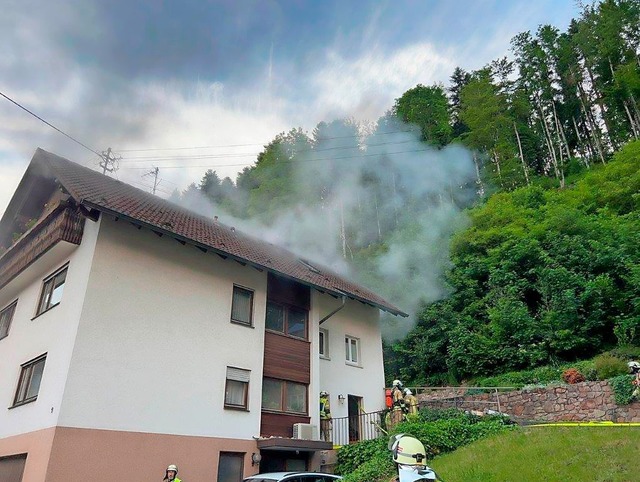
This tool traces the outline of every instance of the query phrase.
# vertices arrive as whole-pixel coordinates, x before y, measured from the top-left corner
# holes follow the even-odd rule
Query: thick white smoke
[[[446,296],[448,288],[441,277],[448,265],[449,242],[451,235],[466,223],[461,210],[473,201],[475,194],[475,171],[471,153],[461,146],[453,145],[440,150],[429,147],[419,139],[419,130],[385,117],[373,132],[363,137],[354,135],[358,130],[350,122],[337,121],[324,126],[321,132],[316,132],[316,142],[312,149],[303,149],[292,156],[291,163],[293,185],[287,187],[298,193],[298,202],[291,208],[279,213],[266,225],[255,221],[239,220],[220,213],[220,221],[271,242],[285,247],[305,258],[349,276],[378,293],[410,315],[409,321],[384,315],[382,325],[385,338],[396,339],[404,336],[414,324],[416,312],[421,303],[432,301]],[[215,207],[207,207],[207,214],[212,215]]]

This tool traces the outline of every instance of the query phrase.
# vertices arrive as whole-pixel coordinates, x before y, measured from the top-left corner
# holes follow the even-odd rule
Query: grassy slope
[[[511,482],[546,481],[569,482],[576,481],[631,482],[640,480],[640,466],[638,457],[640,453],[640,427],[530,427],[517,431],[490,437],[433,460],[430,464],[446,482]]]

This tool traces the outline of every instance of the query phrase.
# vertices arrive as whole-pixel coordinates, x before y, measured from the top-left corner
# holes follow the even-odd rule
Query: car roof
[[[278,480],[288,476],[310,475],[314,475],[331,476],[338,479],[342,478],[334,474],[323,473],[315,472],[297,472],[274,472],[257,474],[246,478],[243,480],[258,480],[267,478],[272,479]]]

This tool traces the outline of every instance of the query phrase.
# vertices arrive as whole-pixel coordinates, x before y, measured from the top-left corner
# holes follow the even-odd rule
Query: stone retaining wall
[[[602,421],[625,422],[640,422],[640,402],[618,407],[615,403],[612,389],[607,381],[594,381],[575,384],[499,393],[500,411],[509,415],[517,421],[549,422],[572,421]],[[447,407],[453,406],[469,410],[499,410],[495,393],[445,398],[436,400],[419,397],[421,403],[428,406]]]

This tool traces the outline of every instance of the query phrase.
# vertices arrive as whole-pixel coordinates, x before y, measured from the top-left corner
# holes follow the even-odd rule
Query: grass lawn
[[[527,482],[531,481],[576,482],[596,481],[603,482],[640,482],[640,427],[615,426],[611,427],[527,427],[511,432],[494,436],[461,448],[452,453],[437,457],[429,464],[447,482]]]

